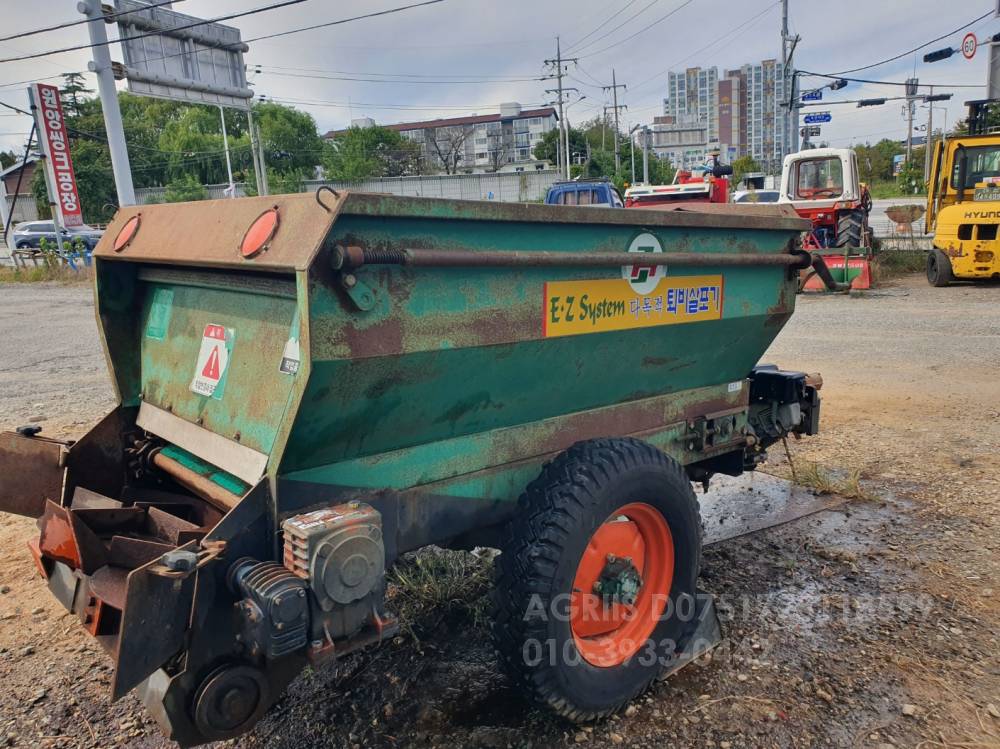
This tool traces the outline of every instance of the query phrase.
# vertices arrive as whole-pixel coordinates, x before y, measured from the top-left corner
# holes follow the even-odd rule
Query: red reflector
[[[113,248],[115,252],[121,252],[130,244],[137,232],[141,222],[141,214],[137,214],[126,222],[119,232],[115,239]]]
[[[278,207],[274,207],[261,214],[250,226],[246,232],[240,244],[240,253],[245,258],[250,258],[266,248],[278,229],[279,223]]]

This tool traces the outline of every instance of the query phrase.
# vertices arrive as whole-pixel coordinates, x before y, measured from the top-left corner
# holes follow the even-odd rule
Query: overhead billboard
[[[54,190],[54,197],[61,225],[67,227],[74,227],[83,225],[82,209],[70,152],[70,144],[58,86],[37,83],[32,85],[32,96],[35,109],[34,113],[45,159],[45,167],[50,185]]]
[[[202,19],[134,0],[115,0],[115,11],[119,13],[117,26],[124,59],[124,74],[129,91],[137,94],[188,102],[246,108],[254,93],[247,85],[243,55],[248,49],[237,28],[216,23],[205,23]]]

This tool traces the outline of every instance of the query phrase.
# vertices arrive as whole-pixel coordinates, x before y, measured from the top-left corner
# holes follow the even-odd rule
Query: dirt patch
[[[527,705],[497,668],[478,601],[482,586],[430,587],[422,597],[469,597],[452,606],[427,606],[398,598],[414,612],[410,630],[382,647],[303,674],[253,733],[230,744],[242,747],[462,746],[505,747],[595,745],[713,747],[1000,747],[1000,690],[1000,531],[998,527],[1000,430],[1000,288],[965,286],[932,290],[917,276],[870,295],[805,297],[765,360],[824,374],[822,435],[790,446],[796,462],[812,462],[835,477],[857,472],[862,487],[881,501],[859,501],[775,529],[709,546],[706,552],[701,585],[719,598],[726,639],[710,658],[656,685],[626,711],[601,724],[580,728]],[[167,746],[133,696],[109,705],[107,659],[40,585],[23,544],[35,530],[28,520],[4,518],[0,526],[0,630],[0,746]],[[57,358],[41,366],[43,387],[52,387],[50,424],[68,431],[102,413],[110,392],[107,382],[93,384],[96,403],[61,402],[74,391]],[[39,317],[35,338],[62,341],[51,347],[54,356],[94,356],[93,327],[58,314]],[[6,427],[31,403],[32,381],[0,400]],[[0,377],[11,377],[34,356],[29,348],[5,359]],[[472,578],[481,574],[488,560],[467,559],[453,568]],[[788,474],[787,462],[777,449],[765,470]],[[61,300],[79,314],[87,305],[83,295]]]

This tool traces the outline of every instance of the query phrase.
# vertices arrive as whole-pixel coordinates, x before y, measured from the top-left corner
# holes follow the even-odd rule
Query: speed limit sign
[[[971,60],[974,56],[977,49],[977,39],[974,33],[967,33],[963,39],[962,46],[962,53],[965,58]]]

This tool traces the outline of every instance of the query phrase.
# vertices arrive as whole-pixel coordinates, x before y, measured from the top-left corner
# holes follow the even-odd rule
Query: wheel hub
[[[224,666],[211,673],[201,685],[194,702],[194,722],[201,733],[206,737],[214,740],[227,738],[238,734],[258,719],[267,705],[267,684],[262,674],[256,669],[246,666]]]
[[[610,553],[598,580],[594,584],[594,593],[601,597],[605,606],[610,606],[616,603],[620,603],[629,606],[634,605],[643,582],[641,575],[634,565],[631,557],[619,558]]]

